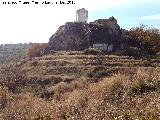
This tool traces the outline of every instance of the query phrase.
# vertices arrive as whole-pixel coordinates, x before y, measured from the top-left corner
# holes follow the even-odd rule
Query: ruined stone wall
[[[76,22],[80,22],[87,23],[88,17],[88,11],[83,8],[76,11]]]

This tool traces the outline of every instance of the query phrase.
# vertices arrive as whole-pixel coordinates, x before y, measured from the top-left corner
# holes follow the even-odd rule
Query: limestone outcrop
[[[122,36],[122,31],[120,27],[117,23],[117,20],[113,17],[108,18],[110,19],[100,19],[90,23],[69,22],[68,22],[64,25],[60,27],[59,28],[56,33],[51,36],[49,40],[49,44],[52,50],[83,50],[90,47],[93,47],[93,44],[108,44],[108,45],[112,44],[114,49],[112,50],[118,49],[120,46],[120,44]]]

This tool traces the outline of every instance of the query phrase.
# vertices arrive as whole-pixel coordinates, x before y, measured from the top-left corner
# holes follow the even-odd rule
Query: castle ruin
[[[119,25],[118,26],[117,21],[113,16],[108,19],[100,19],[96,20],[93,22],[87,22],[88,18],[88,11],[83,8],[76,11],[76,21],[74,22],[68,22],[63,25],[60,27],[59,28],[56,33],[51,36],[50,39],[49,43],[53,50],[83,50],[90,47],[96,49],[110,53],[117,50],[121,48],[125,49],[125,47],[123,43],[121,43],[121,29]],[[77,41],[83,43],[81,44],[77,43]]]
[[[88,11],[83,8],[76,11],[76,22],[78,22],[87,23],[88,17]]]

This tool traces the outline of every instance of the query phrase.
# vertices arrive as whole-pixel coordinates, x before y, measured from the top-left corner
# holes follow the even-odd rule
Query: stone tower
[[[88,17],[88,11],[83,8],[76,11],[76,22],[78,22],[87,23]]]

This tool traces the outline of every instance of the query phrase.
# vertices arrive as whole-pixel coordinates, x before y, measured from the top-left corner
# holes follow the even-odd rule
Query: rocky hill
[[[108,18],[110,19],[100,19],[90,23],[84,23],[72,22],[68,22],[64,25],[60,27],[59,28],[56,33],[51,36],[49,40],[49,45],[50,45],[52,50],[83,50],[86,48],[93,47],[93,44],[99,44],[104,43],[109,44],[113,44],[115,49],[118,49],[120,46],[121,39],[123,34],[122,35],[122,31],[120,27],[117,23],[117,20],[113,17]]]

